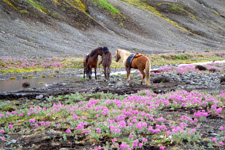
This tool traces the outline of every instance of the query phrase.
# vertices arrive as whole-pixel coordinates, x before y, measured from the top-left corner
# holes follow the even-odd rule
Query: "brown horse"
[[[103,51],[102,58],[101,62],[100,61],[99,65],[102,64],[102,65],[104,69],[104,73],[105,79],[109,80],[110,76],[110,66],[112,62],[112,55],[109,51],[107,47],[103,47]]]
[[[128,58],[129,57],[133,54],[125,50],[119,49],[117,49],[116,54],[116,62],[117,62],[121,59],[123,62],[125,66],[127,73],[127,82],[129,82],[130,78],[130,74],[131,68],[137,69],[141,72],[142,76],[143,76],[141,80],[141,85],[142,83],[145,77],[145,79],[146,85],[150,85],[150,61],[147,57],[142,54],[133,55],[133,59],[131,59],[131,63]],[[145,69],[145,73],[144,71]]]
[[[97,79],[96,72],[97,68],[98,56],[99,54],[101,57],[103,52],[102,47],[99,47],[91,51],[91,53],[85,56],[83,61],[84,73],[83,78],[85,78],[85,73],[89,78],[90,80],[91,78],[92,72],[92,68],[96,69],[95,70],[95,79]]]

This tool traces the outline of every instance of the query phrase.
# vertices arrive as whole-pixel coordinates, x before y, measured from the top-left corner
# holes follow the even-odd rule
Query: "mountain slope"
[[[56,56],[79,56],[89,52],[93,49],[99,46],[108,46],[112,52],[118,48],[122,48],[147,54],[165,52],[169,52],[179,50],[193,51],[220,50],[225,50],[225,9],[225,1],[221,0],[210,1],[210,0],[177,0],[116,0],[25,0],[2,0],[0,4],[0,52],[2,56],[39,56],[43,57]]]

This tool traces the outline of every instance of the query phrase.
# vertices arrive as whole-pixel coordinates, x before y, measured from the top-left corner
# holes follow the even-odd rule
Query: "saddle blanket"
[[[130,56],[128,56],[127,61],[127,62],[129,66],[130,68],[131,66],[132,60],[135,58],[137,58],[143,55],[141,54],[132,54],[134,53],[130,54]]]

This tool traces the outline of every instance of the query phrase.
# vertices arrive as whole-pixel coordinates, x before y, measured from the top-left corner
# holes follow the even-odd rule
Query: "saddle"
[[[135,56],[135,58],[137,58],[143,56],[143,54],[138,54],[138,52]]]
[[[131,64],[133,59],[136,58],[137,58],[143,55],[144,54],[140,54],[136,53],[137,54],[132,53],[132,55],[131,53],[129,57],[128,55],[127,62],[128,64],[131,69]]]

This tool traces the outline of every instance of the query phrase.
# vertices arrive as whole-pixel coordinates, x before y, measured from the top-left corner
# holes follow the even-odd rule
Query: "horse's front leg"
[[[104,75],[105,79],[107,79],[106,74],[106,67],[104,67]]]
[[[127,82],[131,81],[130,80],[130,74],[131,68],[126,68],[127,74]]]
[[[83,78],[85,78],[85,77],[86,72],[84,68],[84,73]]]
[[[97,75],[96,77],[97,71],[97,67],[95,67],[95,79],[97,79]]]

